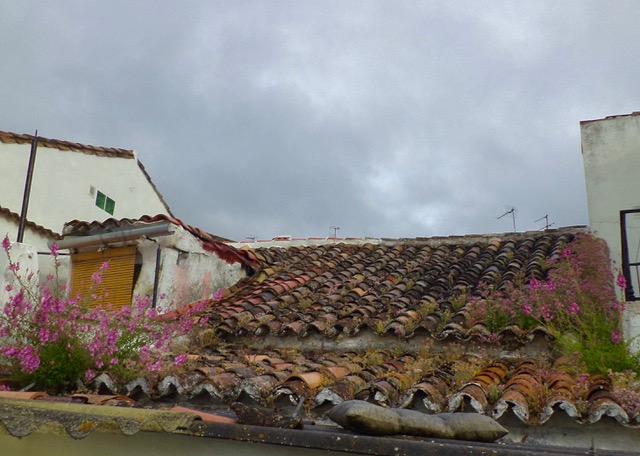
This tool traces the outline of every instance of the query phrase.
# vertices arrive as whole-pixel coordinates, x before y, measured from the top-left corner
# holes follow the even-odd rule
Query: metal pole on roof
[[[157,307],[158,289],[160,273],[161,249],[160,245],[161,244],[157,243],[156,258],[155,264],[154,279],[153,293],[152,300],[152,308],[154,309]]]
[[[498,217],[496,218],[499,219],[500,219],[504,217],[509,214],[513,215],[512,216],[513,226],[513,230],[514,234],[516,231],[516,223],[515,214],[516,208],[514,207],[510,207],[510,210],[506,211],[505,213]]]
[[[17,238],[17,242],[23,242],[25,226],[27,217],[28,207],[35,163],[38,140],[38,134],[37,129],[31,143],[30,155],[26,179],[24,192],[19,224]]]

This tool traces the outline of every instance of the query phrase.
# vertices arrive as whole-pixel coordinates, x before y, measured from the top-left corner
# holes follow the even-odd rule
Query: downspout
[[[29,160],[22,205],[17,236],[17,242],[22,243],[24,238],[24,234],[31,189],[38,142],[38,133],[37,129],[32,140]]]
[[[157,243],[156,259],[155,266],[154,284],[153,289],[152,308],[155,309],[157,305],[158,286],[159,282],[160,270],[161,250],[160,243]]]
[[[625,210],[621,210],[619,214],[620,218],[621,244],[621,249],[622,271],[625,278],[626,284],[624,292],[626,301],[635,301],[635,297],[631,275],[631,267],[629,259],[629,251],[626,224],[626,214],[632,211]]]

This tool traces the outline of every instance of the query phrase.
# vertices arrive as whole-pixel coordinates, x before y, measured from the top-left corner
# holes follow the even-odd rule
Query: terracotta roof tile
[[[106,393],[138,397],[142,395],[165,400],[197,399],[200,405],[204,394],[211,405],[225,406],[235,401],[293,407],[303,396],[313,414],[321,414],[329,407],[348,399],[362,399],[381,405],[433,412],[475,411],[498,419],[509,411],[526,424],[542,425],[556,413],[564,413],[580,423],[595,423],[607,415],[626,426],[635,426],[618,402],[607,378],[592,375],[585,388],[577,388],[581,381],[544,359],[518,358],[486,360],[463,354],[433,354],[427,360],[424,353],[408,353],[398,356],[391,350],[344,351],[339,353],[321,352],[303,352],[286,349],[249,349],[245,347],[241,356],[232,348],[210,350],[211,356],[205,357],[207,365],[181,374],[169,375],[156,383],[143,379],[120,386],[104,375],[94,380],[93,387]]]
[[[486,334],[482,322],[469,322],[464,304],[460,309],[457,301],[464,294],[473,296],[480,282],[496,283],[500,289],[513,281],[519,272],[530,277],[544,278],[544,260],[557,256],[565,243],[569,242],[580,228],[505,235],[386,241],[379,244],[322,244],[281,248],[257,249],[254,254],[263,266],[253,277],[238,284],[228,298],[211,310],[211,323],[220,334],[234,335],[249,334],[264,336],[267,331],[278,337],[305,337],[314,334],[335,338],[341,334],[354,337],[366,329],[381,335],[390,334],[407,338],[423,332],[436,339],[456,338],[464,340]],[[505,335],[521,342],[527,341],[531,332],[515,327],[504,329]],[[237,318],[232,322],[227,321],[239,303],[246,306],[253,318]],[[271,315],[270,323],[265,325],[265,315]],[[260,306],[261,301],[270,304],[268,309]]]
[[[135,158],[135,154],[132,150],[88,145],[67,141],[47,138],[38,136],[38,142],[39,146],[66,151],[75,151],[93,155],[131,159]],[[19,134],[8,132],[0,131],[0,142],[11,144],[29,144],[34,140],[34,135],[24,134]]]

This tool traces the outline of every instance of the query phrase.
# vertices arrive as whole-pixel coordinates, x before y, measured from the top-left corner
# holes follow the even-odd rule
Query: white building
[[[22,274],[39,270],[41,279],[53,272],[53,262],[47,254],[49,242],[60,240],[64,224],[72,220],[103,220],[111,216],[119,218],[136,218],[149,214],[172,214],[169,208],[132,150],[92,146],[65,141],[38,137],[22,243],[16,243],[20,222],[33,140],[33,136],[0,131],[0,240],[7,236],[14,245],[11,251],[12,260],[20,263]],[[0,250],[0,304],[9,298],[4,285],[13,282],[13,276],[7,269],[7,256]],[[64,257],[60,271],[60,280],[64,282],[68,277],[68,261]]]
[[[46,250],[46,243],[61,233],[65,223],[72,220],[103,220],[111,216],[118,218],[137,218],[143,215],[164,213],[171,215],[170,210],[137,157],[135,151],[122,149],[91,146],[65,141],[38,137],[38,141],[27,215],[26,219],[30,222],[52,232],[44,235],[42,230],[26,229],[23,243],[34,245],[39,250]],[[4,209],[0,214],[0,238],[9,235],[10,240],[15,241],[17,236],[17,226],[16,215],[21,214],[33,136],[10,133],[0,131],[0,208]]]
[[[616,268],[623,272],[627,280],[625,295],[627,301],[625,314],[623,320],[623,328],[626,338],[630,339],[640,334],[640,269],[638,265],[640,261],[640,112],[581,122],[581,137],[587,192],[590,229],[606,241]],[[640,345],[636,339],[636,348],[640,348]]]

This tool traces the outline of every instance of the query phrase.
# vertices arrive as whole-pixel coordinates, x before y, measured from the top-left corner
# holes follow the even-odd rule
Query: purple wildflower
[[[622,339],[622,338],[621,334],[619,330],[616,330],[611,332],[611,339],[614,344],[618,344],[621,343]]]
[[[626,280],[623,274],[621,273],[619,273],[616,280],[616,284],[619,288],[623,290],[626,289]]]
[[[575,315],[579,313],[580,311],[580,306],[575,302],[573,302],[569,305],[568,310],[571,315]]]
[[[2,246],[5,251],[6,252],[8,253],[11,248],[11,243],[8,237],[8,235],[6,235],[3,240],[2,242]]]
[[[174,360],[174,365],[177,366],[182,366],[185,362],[187,359],[187,355],[185,354],[181,354],[177,356],[176,356]]]

